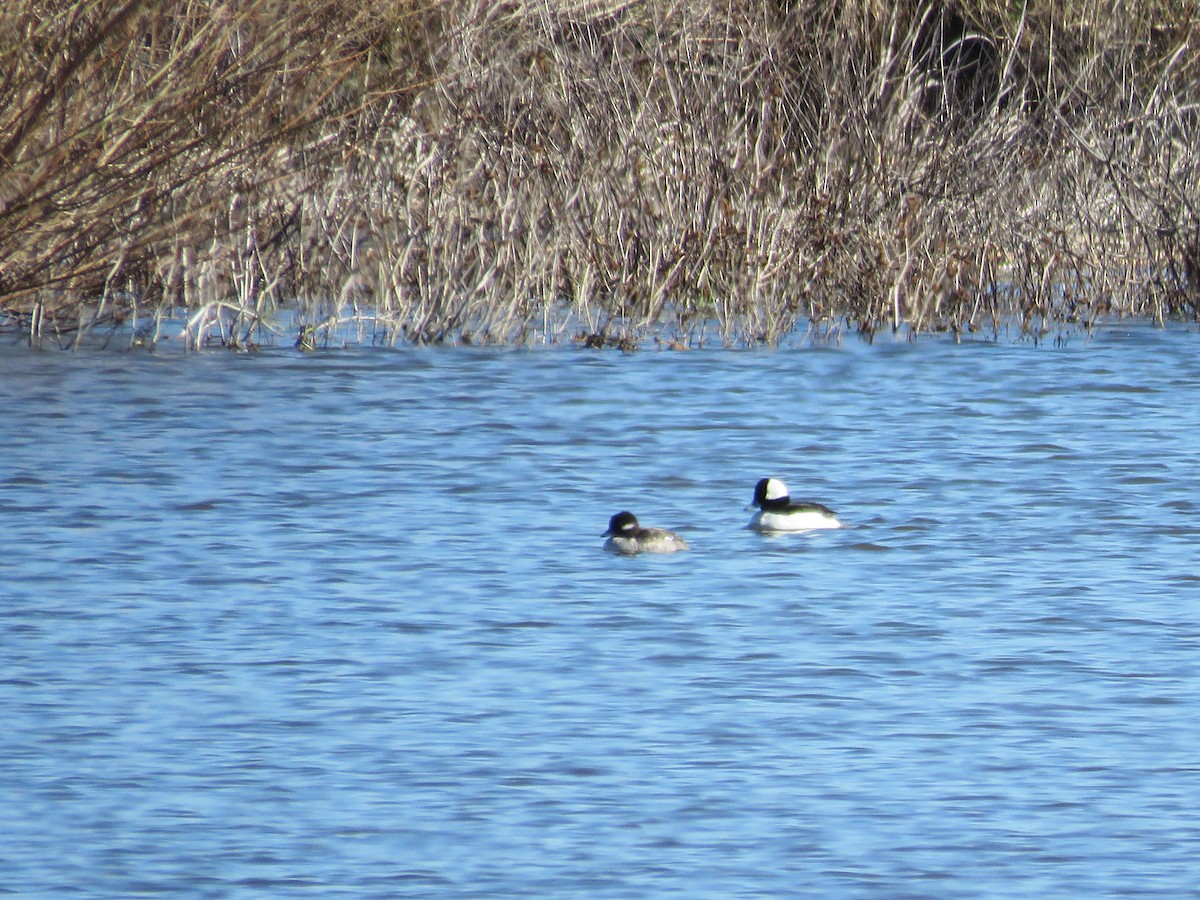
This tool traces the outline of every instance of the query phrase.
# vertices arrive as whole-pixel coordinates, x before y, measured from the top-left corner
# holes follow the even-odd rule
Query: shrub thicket
[[[14,0],[0,16],[0,303],[7,329],[60,342],[118,324],[135,341],[154,342],[164,316],[185,316],[188,342],[250,346],[291,312],[302,347],[336,340],[504,342],[578,340],[591,345],[772,342],[802,331],[994,331],[1009,321],[1035,335],[1116,315],[1194,316],[1200,267],[1200,217],[1196,210],[1199,17],[1185,0],[854,2],[564,2],[276,0]]]

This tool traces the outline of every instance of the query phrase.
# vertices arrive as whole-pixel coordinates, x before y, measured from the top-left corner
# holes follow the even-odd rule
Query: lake
[[[335,897],[630,896],[999,897],[1193,895],[1200,878],[1200,453],[1200,337],[1193,328],[1119,324],[1065,342],[858,342],[802,350],[658,352],[450,349],[171,354],[0,350],[5,401],[0,478],[0,891],[23,897]],[[838,511],[847,529],[767,538],[745,529],[755,480],[770,475]],[[600,550],[609,517],[621,509],[686,536],[690,553],[622,558]]]

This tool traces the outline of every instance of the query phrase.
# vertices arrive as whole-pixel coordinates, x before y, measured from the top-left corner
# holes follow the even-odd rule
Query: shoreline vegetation
[[[162,340],[243,349],[276,342],[311,349],[347,343],[570,344],[597,347],[775,345],[798,333],[814,340],[889,332],[994,336],[1010,326],[1034,339],[1123,317],[1194,320],[1200,307],[1200,15],[1189,0],[731,1],[727,3],[440,0],[12,0],[0,15],[0,334],[38,346],[73,346],[97,338],[151,348]]]

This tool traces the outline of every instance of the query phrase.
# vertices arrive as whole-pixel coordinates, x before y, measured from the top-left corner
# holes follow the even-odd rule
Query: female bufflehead
[[[690,549],[684,539],[676,533],[662,529],[641,527],[633,514],[627,511],[623,511],[611,517],[608,530],[601,536],[608,538],[603,549],[625,555],[634,555],[642,552],[659,553],[667,553]]]
[[[774,478],[763,478],[756,484],[753,501],[747,509],[758,507],[760,511],[753,516],[748,527],[762,532],[801,531],[842,527],[834,512],[828,508],[818,503],[791,500],[787,487],[782,481]]]

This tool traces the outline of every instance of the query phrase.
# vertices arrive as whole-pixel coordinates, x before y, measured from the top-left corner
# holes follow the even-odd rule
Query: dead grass
[[[1080,0],[1067,4],[794,1],[732,4],[434,0],[425,5],[252,2],[81,2],[50,18],[34,0],[19,0],[0,25],[0,59],[16,59],[0,71],[0,189],[0,302],[10,327],[36,340],[71,341],[104,325],[152,345],[166,316],[184,315],[190,346],[286,340],[308,349],[343,342],[565,343],[616,346],[778,343],[787,336],[900,331],[993,334],[1008,325],[1035,336],[1116,316],[1194,317],[1200,261],[1200,221],[1196,208],[1197,17],[1189,4]]]

